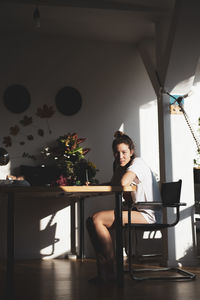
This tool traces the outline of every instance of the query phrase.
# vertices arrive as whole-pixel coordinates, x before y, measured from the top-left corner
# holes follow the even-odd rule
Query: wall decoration
[[[13,138],[14,137],[19,136],[19,135],[23,137],[24,140],[24,138],[29,141],[30,141],[34,140],[34,136],[31,134],[25,135],[22,133],[21,132],[21,128],[17,125],[13,125],[15,126],[11,126],[9,129],[10,136],[7,136],[3,138],[3,144],[7,147],[13,146],[11,145],[13,144],[11,143],[16,142]],[[25,142],[21,140],[22,141],[18,141],[21,146],[22,146],[26,143]]]
[[[48,119],[52,117],[54,115],[55,111],[52,106],[47,106],[49,105],[44,104],[43,107],[40,108],[40,106],[37,110],[36,115],[40,117],[41,118],[46,119],[48,130],[50,135],[52,132],[49,125]],[[38,131],[38,134],[42,136],[42,132],[40,131]]]
[[[10,129],[10,134],[14,136],[15,136],[19,133],[20,129],[18,125],[14,125],[16,126],[11,126]]]
[[[34,141],[37,137],[35,136],[44,137],[46,133],[53,134],[49,124],[49,120],[55,113],[54,107],[46,104],[38,107],[34,115],[45,120],[47,126],[47,130],[36,126],[32,116],[25,115],[16,123],[7,128],[9,132],[2,138],[1,142],[4,147],[8,148],[13,146],[13,144],[17,144],[23,147],[28,142]],[[15,113],[23,113],[30,106],[31,98],[29,92],[23,85],[16,84],[8,86],[4,93],[3,97],[4,105],[10,112]],[[56,101],[56,107],[58,111],[67,116],[75,115],[81,108],[82,104],[82,99],[80,94],[78,90],[72,87],[67,86],[60,89],[56,96],[55,103]],[[28,132],[24,134],[23,127],[29,127],[29,126],[37,128],[34,132],[33,129]],[[34,158],[34,156],[28,153],[24,152],[24,147],[23,149],[22,157],[27,158]]]
[[[35,127],[37,126],[33,125],[33,118],[25,115],[23,118],[24,119],[22,119],[18,122],[24,127],[31,125]],[[37,134],[42,137],[43,135],[44,137],[44,130],[40,128],[37,127]],[[38,113],[38,110],[37,111]],[[36,114],[37,116],[37,113]]]
[[[11,147],[12,145],[12,140],[10,136],[4,136],[3,138],[3,142],[2,142],[5,146],[6,147]]]
[[[30,155],[29,153],[25,152],[22,154],[23,159],[24,158],[28,158],[34,160],[36,160],[36,156],[34,155]]]
[[[18,122],[23,126],[27,126],[31,124],[32,124],[33,120],[32,121],[32,117],[29,117],[25,115],[23,119]]]
[[[4,136],[3,139],[2,143],[3,143],[5,147],[11,147],[13,144],[13,142],[17,143],[22,146],[26,145],[25,144],[25,141],[33,141],[34,139],[34,135],[32,134],[23,134],[22,130],[20,130],[24,127],[32,126],[37,128],[37,135],[44,138],[45,132],[42,128],[40,128],[33,124],[33,118],[34,117],[25,115],[20,121],[19,119],[19,125],[17,124],[14,125],[9,128],[9,134],[8,136]],[[43,119],[46,119],[48,133],[51,134],[52,132],[49,125],[48,120],[48,119],[52,117],[55,112],[55,111],[52,106],[49,106],[45,104],[41,107],[38,107],[35,115]],[[23,139],[24,140],[15,140],[16,136],[21,138],[22,135]],[[22,157],[28,157],[23,155],[22,153]]]
[[[24,86],[15,84],[17,85],[12,85],[7,88],[4,93],[3,100],[4,100],[4,104],[8,110],[14,113],[21,113],[28,109],[28,108],[30,105],[31,99],[30,95],[28,91]]]
[[[70,116],[76,114],[80,109],[82,105],[82,99],[80,94],[78,90],[72,87],[64,87],[57,93],[55,101],[56,101],[56,106],[58,110],[58,111],[65,115]]]

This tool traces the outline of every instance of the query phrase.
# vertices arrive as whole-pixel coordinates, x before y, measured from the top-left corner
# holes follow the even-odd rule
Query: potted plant
[[[99,182],[95,177],[98,170],[95,165],[95,164],[85,159],[85,155],[90,151],[90,149],[81,147],[80,144],[84,142],[87,138],[78,138],[78,135],[75,133],[71,134],[69,133],[65,135],[58,138],[53,146],[48,146],[42,149],[41,153],[43,157],[43,162],[45,166],[52,165],[56,166],[59,170],[59,175],[57,179],[53,184],[58,185],[84,185],[87,181],[91,184],[96,184]]]

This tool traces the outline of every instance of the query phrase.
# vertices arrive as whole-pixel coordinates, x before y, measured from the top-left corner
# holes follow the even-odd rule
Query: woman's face
[[[123,143],[116,145],[116,149],[114,153],[114,156],[117,161],[120,165],[122,167],[123,167],[128,163],[129,163],[134,152],[133,150],[130,150],[128,145],[124,143]]]

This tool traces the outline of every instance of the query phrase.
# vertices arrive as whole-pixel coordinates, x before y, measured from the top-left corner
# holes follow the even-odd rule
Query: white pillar
[[[165,168],[165,173],[166,181],[174,181],[182,178],[182,183],[181,202],[185,202],[187,206],[181,208],[181,220],[175,227],[168,230],[168,265],[176,265],[179,261],[184,265],[191,265],[196,264],[197,260],[195,249],[195,229],[193,221],[194,215],[194,193],[193,170],[193,162],[195,145],[188,127],[182,114],[171,115],[169,112],[169,95],[163,95],[164,149],[164,158]],[[179,95],[183,95],[191,89],[195,75],[198,60],[200,52],[200,42],[198,37],[199,33],[200,19],[198,15],[200,7],[200,2],[193,0],[189,1],[179,0],[176,4],[174,18],[172,22],[167,48],[168,52],[165,57],[169,62],[165,61],[163,67],[167,65],[164,83],[164,87],[170,94]],[[190,110],[190,116],[197,110],[196,104],[191,102],[189,97],[185,99],[185,111]],[[172,220],[174,216],[173,211],[168,211],[168,221]]]
[[[167,102],[169,103],[169,97],[164,95],[165,111],[164,125],[165,129],[165,148],[166,170],[166,181],[176,181],[182,178],[181,202],[185,202],[187,206],[181,207],[180,222],[175,227],[168,229],[168,265],[176,265],[178,261],[185,265],[192,265],[196,264],[197,260],[195,249],[194,213],[194,193],[193,170],[193,159],[195,143],[192,138],[192,136],[185,120],[183,114],[169,114],[169,110],[166,112]],[[174,217],[174,210],[168,210],[168,222],[172,222]],[[185,105],[185,110],[187,110],[187,102]]]

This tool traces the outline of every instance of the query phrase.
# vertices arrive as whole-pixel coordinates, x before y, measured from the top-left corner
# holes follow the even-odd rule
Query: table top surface
[[[119,192],[131,192],[136,190],[136,186],[128,186],[124,187],[120,186],[106,186],[100,185],[94,186],[90,185],[86,186],[87,185],[81,186],[59,186],[55,187],[45,186],[15,186],[10,185],[6,186],[0,186],[0,192],[3,193],[13,193],[22,194],[31,193],[35,194],[38,193],[57,194],[61,193],[69,195],[76,195],[78,196],[83,195],[83,196],[98,194],[104,194]]]

